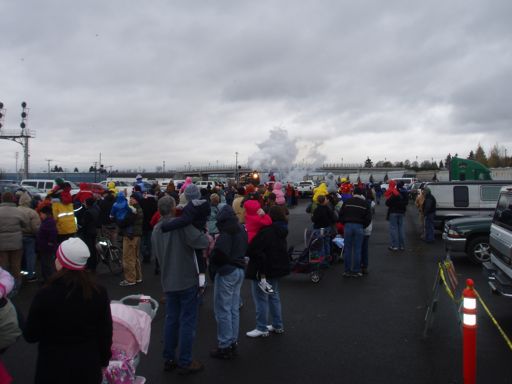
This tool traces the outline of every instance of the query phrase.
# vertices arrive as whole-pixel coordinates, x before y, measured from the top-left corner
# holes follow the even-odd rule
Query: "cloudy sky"
[[[234,164],[237,151],[239,163],[253,162],[278,150],[285,159],[297,162],[315,161],[361,163],[369,156],[373,160],[442,160],[448,153],[466,155],[480,143],[487,152],[496,143],[512,152],[512,22],[512,2],[508,0],[399,1],[291,0],[232,1],[112,0],[65,1],[47,0],[3,0],[0,4],[0,99],[7,109],[3,129],[19,130],[22,100],[30,107],[27,126],[36,132],[31,142],[31,172],[46,169],[48,159],[66,169],[87,168],[102,156],[102,163],[115,169],[138,168],[153,170],[165,161],[167,169],[192,164]],[[22,158],[22,146],[0,139],[0,169],[15,169],[15,152]]]

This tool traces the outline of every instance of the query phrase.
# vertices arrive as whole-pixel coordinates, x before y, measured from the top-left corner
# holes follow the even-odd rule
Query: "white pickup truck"
[[[308,196],[312,196],[315,188],[315,183],[311,180],[307,180],[309,181],[305,181],[299,182],[297,189],[301,197]]]

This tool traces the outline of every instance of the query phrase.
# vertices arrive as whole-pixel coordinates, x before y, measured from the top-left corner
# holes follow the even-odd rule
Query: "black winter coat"
[[[314,229],[326,228],[330,227],[334,225],[336,221],[336,216],[333,210],[327,205],[318,205],[315,209],[311,218],[313,223]]]
[[[288,231],[283,222],[275,222],[271,225],[263,228],[253,239],[248,248],[249,263],[246,272],[246,278],[254,280],[259,279],[261,274],[265,274],[267,278],[278,278],[290,274],[290,260],[287,248],[287,239]]]
[[[29,342],[39,342],[35,384],[101,384],[102,376],[101,368],[107,366],[111,355],[112,333],[112,322],[109,299],[105,288],[99,286],[99,292],[94,291],[92,300],[85,300],[80,292],[74,291],[70,292],[62,278],[54,281],[51,285],[44,287],[37,292],[31,304],[24,331],[25,339]]]
[[[150,223],[151,219],[155,213],[158,209],[157,203],[157,199],[151,195],[147,195],[140,203],[143,213],[143,231],[149,231],[152,229]]]
[[[404,214],[406,211],[407,206],[409,198],[408,193],[405,191],[400,191],[400,192],[399,196],[393,195],[389,198],[386,201],[386,205],[388,208],[388,215],[391,213],[399,213]]]
[[[239,224],[238,219],[231,206],[225,205],[219,212],[217,216],[217,226],[219,233],[210,257],[210,275],[213,281],[216,274],[225,275],[231,273],[237,268],[245,268],[245,262],[244,258],[248,247],[248,238],[247,233],[241,224]]]

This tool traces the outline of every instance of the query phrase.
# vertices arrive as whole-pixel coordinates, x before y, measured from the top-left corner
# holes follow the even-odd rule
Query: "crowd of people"
[[[205,366],[193,358],[192,346],[194,341],[199,304],[209,279],[213,286],[213,305],[217,328],[217,344],[210,354],[212,358],[231,359],[238,355],[241,299],[240,292],[244,279],[249,279],[255,310],[255,328],[246,332],[246,337],[253,338],[285,333],[281,308],[280,279],[290,273],[290,257],[287,244],[289,209],[296,205],[296,194],[292,185],[273,180],[265,185],[213,185],[201,189],[189,178],[181,185],[168,184],[165,190],[156,183],[148,189],[138,176],[132,191],[118,190],[112,182],[102,197],[86,191],[71,197],[69,184],[61,180],[43,201],[35,202],[25,190],[15,194],[4,192],[0,206],[0,324],[7,324],[0,333],[0,351],[13,343],[23,330],[26,341],[40,343],[35,380],[39,383],[101,383],[102,369],[108,364],[113,331],[107,290],[95,282],[94,276],[98,263],[96,243],[99,235],[107,237],[122,249],[123,277],[119,284],[124,287],[143,283],[141,263],[154,263],[154,272],[161,280],[166,315],[164,334],[164,370],[186,374],[198,372]],[[307,210],[311,217],[312,235],[322,239],[321,260],[326,268],[333,252],[332,241],[336,235],[344,236],[344,278],[359,278],[369,273],[368,243],[372,232],[373,213],[382,193],[378,185],[351,182],[346,179],[336,180],[330,173],[316,189]],[[403,184],[391,182],[384,194],[389,224],[390,252],[401,251],[405,248],[404,215],[410,198]],[[25,324],[19,321],[11,300],[24,284],[40,281],[43,285],[34,298]],[[433,242],[433,216],[436,202],[426,188],[415,202],[425,221],[424,240]],[[66,368],[47,359],[57,355]],[[0,363],[0,375],[8,375]],[[87,367],[87,375],[78,375]]]

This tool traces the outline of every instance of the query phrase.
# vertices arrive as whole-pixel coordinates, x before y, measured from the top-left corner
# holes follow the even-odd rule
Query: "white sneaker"
[[[273,333],[280,334],[284,333],[284,329],[282,328],[275,328],[271,325],[267,325],[267,327],[268,331]]]
[[[254,330],[247,332],[246,335],[251,338],[263,337],[267,337],[269,336],[269,332],[267,331],[261,331],[257,329],[254,329]]]
[[[260,281],[258,284],[259,287],[264,293],[269,294],[273,294],[274,292],[274,291],[271,285],[267,282]]]

